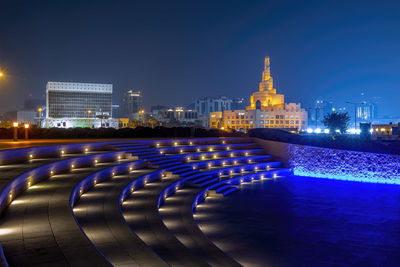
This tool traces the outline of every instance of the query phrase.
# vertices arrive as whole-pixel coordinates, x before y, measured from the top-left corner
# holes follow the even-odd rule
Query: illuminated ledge
[[[294,170],[294,175],[297,176],[302,176],[316,178],[322,178],[339,180],[350,181],[362,182],[373,183],[395,184],[400,184],[400,179],[394,179],[392,180],[379,178],[363,177],[359,177],[348,175],[337,175],[331,174],[315,173],[303,171],[296,170],[296,167]]]

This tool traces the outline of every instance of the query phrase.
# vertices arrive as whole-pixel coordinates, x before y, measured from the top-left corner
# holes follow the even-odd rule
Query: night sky
[[[185,106],[200,97],[225,95],[229,97],[242,97],[248,100],[252,91],[257,90],[265,56],[270,56],[273,75],[278,92],[286,95],[286,100],[309,106],[318,98],[333,101],[336,107],[346,106],[345,101],[361,101],[361,93],[365,93],[365,99],[378,99],[380,115],[400,116],[400,1],[366,1],[250,1],[80,1],[0,0],[0,67],[6,74],[5,79],[0,79],[0,112],[22,108],[24,99],[44,97],[46,81],[63,81],[109,83],[114,84],[114,103],[119,104],[121,92],[128,89],[142,89],[146,106],[161,104],[175,106]]]

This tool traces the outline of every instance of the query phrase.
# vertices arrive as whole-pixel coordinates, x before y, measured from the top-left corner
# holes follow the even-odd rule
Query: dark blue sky
[[[400,3],[380,1],[210,1],[46,1],[0,0],[0,67],[7,72],[7,79],[0,81],[0,112],[23,106],[23,101],[31,93],[35,98],[44,95],[47,80],[110,83],[114,83],[115,103],[119,102],[118,92],[128,89],[139,89],[143,91],[146,104],[185,105],[200,97],[222,95],[248,98],[252,91],[257,90],[265,55],[271,56],[272,73],[278,92],[286,94],[286,101],[300,102],[308,107],[316,97],[332,101],[338,106],[345,106],[345,101],[361,101],[360,95],[363,91],[367,97],[379,97],[379,115],[400,116],[399,100],[400,94]]]

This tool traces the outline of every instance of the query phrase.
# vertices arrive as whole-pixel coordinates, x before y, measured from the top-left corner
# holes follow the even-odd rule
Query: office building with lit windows
[[[252,94],[250,100],[250,106],[247,106],[246,109],[240,110],[227,110],[220,112],[210,112],[210,128],[218,128],[233,129],[243,131],[254,128],[278,128],[299,131],[306,128],[308,119],[307,111],[301,107],[300,103],[284,103],[284,95],[276,93],[276,89],[273,86],[273,79],[270,73],[270,60],[268,56],[265,60],[264,70],[262,74],[262,80],[259,85],[259,90]]]
[[[46,88],[46,120],[42,123],[42,127],[60,127],[64,128],[77,127],[118,127],[118,121],[116,124],[112,118],[112,92],[113,88],[112,84],[79,83],[67,82],[48,82]]]
[[[143,100],[142,92],[140,91],[128,90],[123,95],[121,109],[121,117],[132,118],[136,116],[140,112],[139,111],[143,109],[143,105],[142,98]]]

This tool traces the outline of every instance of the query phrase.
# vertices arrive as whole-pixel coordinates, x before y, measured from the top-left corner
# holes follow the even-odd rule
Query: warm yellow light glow
[[[18,127],[18,122],[13,122],[13,127]]]
[[[24,126],[27,130],[30,126],[28,123],[25,123]]]
[[[4,73],[2,72],[0,72],[0,77],[3,77],[4,75]]]
[[[38,112],[41,112],[43,110],[40,106],[38,109]]]
[[[87,114],[91,114],[92,111],[90,110],[86,111],[89,113]]]
[[[30,154],[29,157],[32,158],[33,158],[33,154]]]

